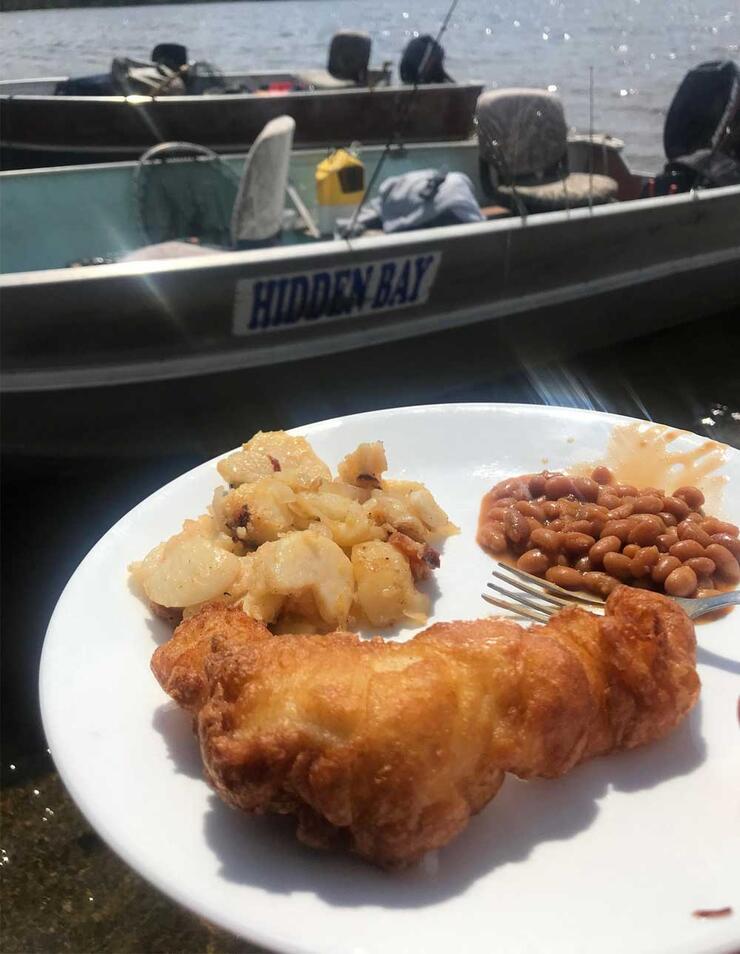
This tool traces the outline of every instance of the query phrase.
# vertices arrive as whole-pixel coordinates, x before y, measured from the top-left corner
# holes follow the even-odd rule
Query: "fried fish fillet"
[[[181,655],[163,685],[176,698],[183,697],[182,686],[198,685],[200,691],[184,695],[199,702],[197,726],[207,777],[225,801],[248,812],[296,814],[299,839],[317,846],[341,845],[386,868],[401,868],[449,841],[497,792],[507,771],[524,778],[560,776],[585,758],[639,745],[665,735],[693,706],[699,693],[693,625],[677,605],[657,594],[621,587],[610,596],[603,619],[578,608],[565,609],[546,625],[525,628],[505,618],[437,624],[403,644],[338,632],[323,636],[253,635],[246,620],[221,614],[214,624],[212,608],[188,621],[188,658]],[[192,643],[196,626],[202,635]]]

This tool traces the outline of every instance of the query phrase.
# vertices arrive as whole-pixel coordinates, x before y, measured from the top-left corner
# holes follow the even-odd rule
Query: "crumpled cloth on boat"
[[[369,229],[381,228],[385,234],[446,225],[480,222],[484,220],[469,177],[461,172],[449,172],[445,169],[426,169],[388,178],[381,185],[375,198],[367,202],[356,218],[351,234],[358,235]],[[346,237],[349,233],[350,219],[338,223],[339,234]]]

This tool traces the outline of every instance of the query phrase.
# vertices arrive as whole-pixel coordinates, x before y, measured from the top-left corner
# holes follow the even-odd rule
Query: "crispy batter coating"
[[[227,802],[249,812],[294,813],[298,819],[298,837],[315,846],[341,845],[386,868],[403,867],[450,840],[497,792],[507,770],[523,777],[557,777],[585,758],[663,737],[689,711],[699,694],[693,625],[677,605],[654,593],[623,587],[610,596],[604,619],[574,607],[563,611],[548,624],[526,629],[509,620],[495,619],[437,624],[403,644],[338,632],[323,636],[252,636],[248,624],[232,615],[211,623],[212,608],[201,615],[201,633],[217,630],[223,638],[210,641],[213,652],[204,652],[200,641],[189,657],[177,657],[181,680],[209,686],[196,721],[208,779]],[[173,668],[166,689],[182,694]],[[239,633],[224,639],[224,627],[233,624]]]

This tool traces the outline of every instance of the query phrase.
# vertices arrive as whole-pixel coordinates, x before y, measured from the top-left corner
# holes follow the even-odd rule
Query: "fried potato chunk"
[[[385,627],[405,617],[423,621],[428,616],[428,598],[415,589],[413,577],[408,559],[393,545],[379,540],[356,545],[352,550],[352,567],[357,589],[357,601],[364,616],[372,626]]]
[[[361,443],[355,451],[345,457],[340,463],[338,469],[339,478],[347,483],[366,489],[375,488],[380,489],[382,485],[382,476],[388,467],[383,442],[378,441],[371,443]]]
[[[232,487],[244,483],[254,483],[261,478],[281,473],[286,481],[295,486],[309,487],[321,480],[331,480],[331,472],[324,462],[319,459],[305,438],[292,436],[282,431],[274,432],[257,432],[241,449],[218,463],[218,471]]]

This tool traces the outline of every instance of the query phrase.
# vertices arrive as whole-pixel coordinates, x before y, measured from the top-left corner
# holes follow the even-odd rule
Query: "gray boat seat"
[[[303,71],[297,75],[302,84],[312,89],[323,90],[339,89],[367,85],[369,64],[371,49],[371,37],[363,32],[343,30],[334,34],[330,45],[327,68]]]
[[[558,96],[546,90],[513,88],[486,92],[479,97],[476,107],[482,185],[490,198],[518,211],[522,205],[528,212],[541,212],[611,202],[617,197],[617,183],[608,176],[569,172],[567,162],[567,128],[562,104]]]
[[[295,122],[290,116],[280,116],[267,123],[255,141],[247,154],[231,212],[229,227],[231,249],[263,248],[276,244],[282,231],[290,158],[295,127]],[[227,249],[198,244],[197,238],[189,240],[181,235],[174,235],[164,240],[141,247],[125,254],[118,259],[123,262],[187,257],[221,253]],[[207,188],[213,188],[213,180],[204,179]],[[170,144],[172,148],[181,148],[189,144]],[[163,143],[157,148],[160,152],[166,147]],[[208,206],[208,194],[204,199]],[[203,196],[198,204],[203,204]]]

